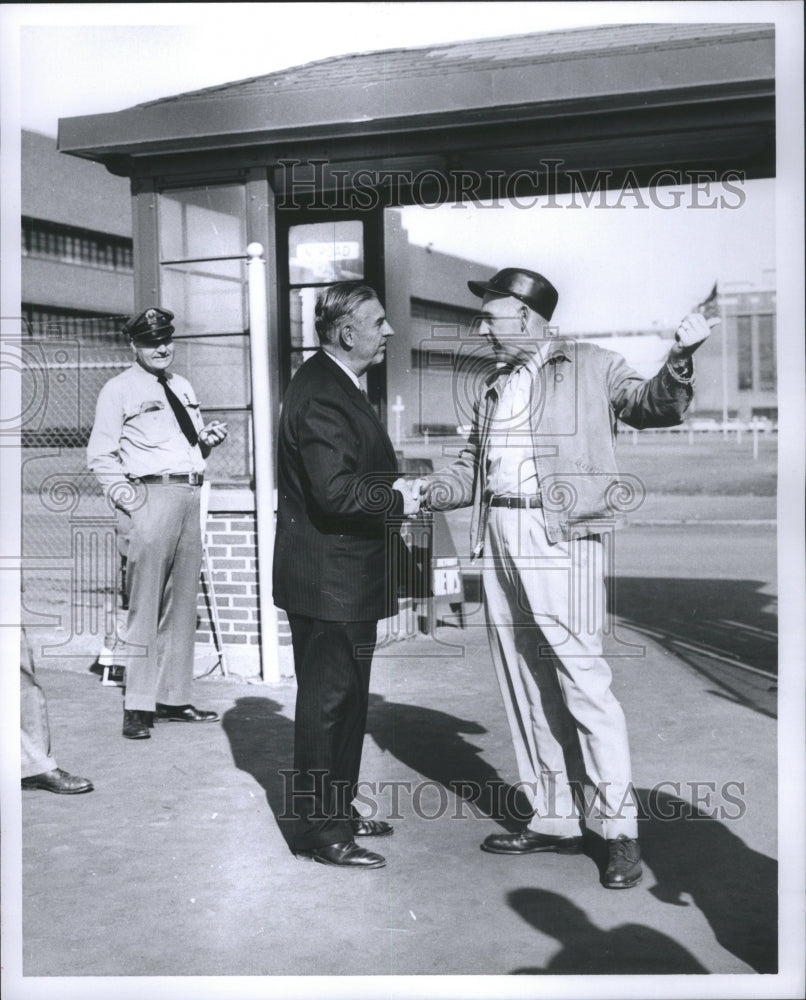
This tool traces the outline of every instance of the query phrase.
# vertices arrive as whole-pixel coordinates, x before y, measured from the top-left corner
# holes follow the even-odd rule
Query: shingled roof
[[[587,60],[597,53],[612,55],[642,51],[656,47],[666,50],[702,45],[710,40],[724,44],[727,39],[746,40],[771,36],[772,26],[757,24],[637,24],[606,26],[472,40],[411,48],[401,48],[336,56],[246,79],[184,93],[145,103],[138,107],[152,107],[167,103],[270,95],[333,87],[376,84],[381,81],[400,81],[506,69],[571,60]]]
[[[170,96],[110,114],[61,119],[59,150],[103,162],[115,173],[158,173],[171,157],[172,170],[203,154],[231,165],[236,150],[243,150],[242,163],[275,165],[284,159],[325,157],[330,163],[405,165],[434,163],[444,170],[446,154],[466,165],[487,166],[491,156],[508,170],[533,165],[538,157],[555,156],[582,168],[634,165],[650,170],[656,165],[744,169],[748,176],[768,175],[774,168],[775,30],[772,24],[638,24],[555,31],[337,56],[239,81]]]

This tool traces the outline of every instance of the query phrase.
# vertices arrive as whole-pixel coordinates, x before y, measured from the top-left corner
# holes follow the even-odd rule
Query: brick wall
[[[198,618],[197,643],[213,648],[212,615],[208,601],[214,597],[218,615],[223,650],[234,673],[255,673],[259,670],[260,629],[258,595],[256,526],[255,513],[213,511],[208,515],[206,537],[208,563],[204,566],[198,599]],[[378,647],[416,638],[431,631],[435,623],[448,613],[454,614],[457,607],[451,600],[463,601],[463,596],[453,597],[446,596],[414,603],[411,598],[401,599],[399,613],[378,623]],[[285,612],[277,608],[278,638],[282,676],[293,676],[293,661],[290,630]],[[436,558],[437,572],[442,563],[450,563],[456,573],[461,574],[459,562],[452,550],[449,558]],[[206,588],[207,564],[212,575],[213,591],[211,595]]]
[[[257,569],[256,526],[254,513],[216,513],[209,514],[207,522],[207,554],[212,574],[213,595],[206,594],[204,585],[200,586],[198,606],[199,624],[197,642],[211,643],[211,612],[207,599],[214,596],[219,619],[222,641],[226,647],[258,647],[260,642]],[[278,610],[279,645],[290,645],[290,633],[284,612]]]

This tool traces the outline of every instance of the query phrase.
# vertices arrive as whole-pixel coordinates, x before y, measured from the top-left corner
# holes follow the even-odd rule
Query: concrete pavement
[[[768,715],[723,695],[710,681],[652,642],[643,657],[614,660],[615,687],[629,718],[637,787],[648,814],[641,831],[647,873],[641,886],[627,892],[609,892],[599,886],[596,862],[588,856],[495,857],[479,852],[480,840],[505,824],[489,817],[492,801],[468,803],[451,783],[461,779],[504,789],[516,779],[508,733],[481,629],[472,626],[381,648],[374,664],[371,712],[362,774],[368,782],[391,782],[368,796],[380,816],[395,816],[395,835],[376,845],[388,856],[388,868],[373,872],[344,872],[296,861],[284,840],[282,768],[291,762],[294,683],[271,686],[214,678],[196,682],[195,703],[221,711],[221,725],[158,724],[150,741],[128,742],[120,737],[121,695],[90,674],[40,669],[48,696],[59,765],[94,779],[96,792],[74,798],[33,791],[23,796],[24,973],[28,976],[538,975],[580,973],[745,973],[774,971],[776,942],[775,723]]]
[[[628,716],[636,786],[646,817],[640,823],[646,877],[636,889],[614,893],[600,887],[596,855],[497,857],[479,851],[484,836],[513,824],[497,807],[517,780],[511,744],[471,583],[467,628],[439,627],[434,636],[389,643],[376,652],[362,778],[366,781],[364,810],[393,820],[395,836],[367,844],[386,854],[388,867],[374,872],[346,872],[297,861],[288,849],[282,769],[291,765],[295,682],[267,685],[217,674],[195,681],[194,703],[220,711],[222,723],[202,726],[159,723],[148,742],[121,739],[122,697],[75,658],[37,669],[48,696],[56,755],[61,767],[93,779],[96,791],[75,798],[28,791],[22,797],[22,960],[25,977],[72,977],[90,989],[108,975],[118,996],[133,976],[135,995],[142,995],[144,977],[266,977],[266,991],[288,996],[309,982],[314,996],[324,989],[315,977],[349,977],[351,996],[366,976],[401,977],[399,990],[443,992],[449,977],[483,977],[482,996],[492,996],[514,976],[684,974],[688,991],[720,974],[751,977],[775,971],[777,958],[776,695],[767,667],[774,669],[774,533],[726,526],[628,530],[618,548],[618,587],[625,600],[607,645],[617,694]],[[735,662],[762,665],[762,674],[735,670]],[[4,899],[6,929],[11,917],[7,887]],[[463,978],[455,995],[471,995]]]

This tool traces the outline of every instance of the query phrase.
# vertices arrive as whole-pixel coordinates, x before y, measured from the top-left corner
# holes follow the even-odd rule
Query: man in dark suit
[[[374,289],[360,283],[343,281],[322,291],[316,304],[315,325],[322,348],[298,370],[284,397],[278,437],[278,513],[274,560],[274,601],[287,612],[291,629],[298,688],[295,719],[293,806],[297,820],[293,847],[298,856],[341,867],[378,868],[386,864],[383,856],[357,846],[355,836],[387,836],[394,831],[390,824],[361,818],[352,804],[358,779],[366,722],[370,671],[378,620],[395,612],[396,598],[391,576],[391,539],[395,520],[416,512],[419,504],[398,474],[394,447],[358,381],[369,368],[384,361],[387,338],[393,334]]]

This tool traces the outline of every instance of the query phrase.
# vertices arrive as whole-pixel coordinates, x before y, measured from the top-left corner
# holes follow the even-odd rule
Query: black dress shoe
[[[359,818],[351,821],[354,836],[387,836],[394,833],[394,828],[389,824],[383,821],[377,821],[363,818]]]
[[[583,841],[582,836],[568,837],[562,837],[538,833],[527,829],[515,834],[495,834],[487,837],[481,846],[482,850],[490,853],[510,855],[518,855],[542,852],[554,852],[564,854],[576,854],[581,852]]]
[[[152,713],[144,711],[124,709],[124,717],[122,734],[125,738],[132,739],[146,739],[150,738],[150,734],[149,730],[152,724]]]
[[[641,882],[642,874],[640,847],[637,840],[621,835],[616,838],[607,840],[608,852],[608,864],[602,879],[602,883],[606,888],[617,889],[630,888]]]
[[[190,704],[178,706],[172,706],[156,703],[156,719],[161,720],[187,722],[212,722],[219,721],[219,716],[216,712],[200,710]]]
[[[92,791],[94,787],[90,780],[73,775],[59,768],[21,779],[21,789],[43,789],[59,794],[79,794]]]
[[[380,855],[361,848],[353,840],[296,852],[298,857],[328,865],[351,868],[373,869],[385,866],[386,862],[385,858]]]

